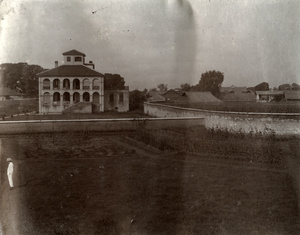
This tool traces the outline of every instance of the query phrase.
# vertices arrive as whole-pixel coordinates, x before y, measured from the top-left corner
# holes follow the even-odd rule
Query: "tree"
[[[104,75],[104,88],[105,90],[109,89],[122,90],[125,88],[125,81],[123,77],[118,74],[114,74],[106,73]]]
[[[168,88],[167,84],[160,84],[156,87],[160,90],[159,91],[163,92],[168,90]]]
[[[290,84],[283,84],[279,86],[278,89],[278,90],[282,91],[287,90],[291,90],[291,88],[292,88]]]
[[[29,65],[26,63],[20,63],[14,64],[10,63],[0,64],[0,70],[3,84],[0,84],[4,86],[4,87],[8,87],[12,89],[16,89],[25,94],[30,96],[34,96],[37,97],[38,95],[38,78],[37,74],[45,70],[45,69],[38,65]]]
[[[224,74],[219,71],[212,70],[214,71],[208,71],[202,74],[199,83],[194,88],[194,90],[201,91],[209,91],[214,95],[219,95],[220,93],[220,91],[221,85],[224,79]]]
[[[135,91],[130,92],[129,97],[129,110],[141,109],[143,108],[143,104],[146,100],[146,93],[138,90],[133,90]]]
[[[184,91],[190,91],[191,89],[191,85],[187,83],[183,84],[181,84],[181,89]]]
[[[263,82],[255,86],[255,90],[258,91],[269,91],[269,84],[267,82]]]
[[[278,87],[278,89],[282,91],[287,90],[300,90],[300,85],[299,85],[295,83],[290,84],[292,85],[288,84],[283,84]]]
[[[300,90],[300,85],[295,83],[292,83],[292,90]]]

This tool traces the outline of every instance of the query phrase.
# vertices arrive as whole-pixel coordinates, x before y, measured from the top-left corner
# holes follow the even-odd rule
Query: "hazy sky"
[[[30,64],[38,64],[45,68],[53,68],[55,59],[62,65],[63,53],[73,48],[86,54],[86,61],[92,60],[96,66],[96,70],[102,73],[118,73],[124,77],[131,90],[156,87],[159,83],[167,83],[169,88],[179,87],[183,83],[197,84],[202,73],[209,70],[219,70],[225,74],[223,86],[254,86],[261,82],[265,81],[269,83],[271,87],[286,83],[300,82],[300,0],[133,0],[13,0],[0,0],[1,19],[0,24],[0,63],[7,63],[26,62]]]

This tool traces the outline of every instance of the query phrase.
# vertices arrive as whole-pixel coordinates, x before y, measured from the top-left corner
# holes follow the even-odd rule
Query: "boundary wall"
[[[177,107],[155,103],[144,102],[144,113],[152,116],[169,118],[172,117],[199,117],[204,118],[204,124],[206,128],[211,128],[230,131],[231,132],[237,132],[259,134],[266,135],[270,134],[283,135],[300,135],[300,114],[296,113],[262,113],[228,112],[204,110]]]
[[[177,128],[180,127],[184,128],[194,126],[204,125],[204,119],[200,117],[193,117],[189,118],[134,118],[112,119],[97,119],[63,120],[39,120],[17,121],[0,121],[0,134],[4,135],[9,134],[16,134],[45,133],[49,132],[90,131],[133,131],[142,128],[150,129],[159,128],[168,128],[173,127]]]

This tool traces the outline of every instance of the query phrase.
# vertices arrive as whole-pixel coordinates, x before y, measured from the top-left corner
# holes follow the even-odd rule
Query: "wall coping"
[[[109,119],[78,119],[58,120],[32,120],[12,121],[0,121],[0,124],[8,124],[27,123],[47,123],[66,122],[109,122],[128,121],[151,121],[170,120],[193,120],[197,119],[201,120],[205,119],[202,117],[169,117],[165,118],[129,118]]]
[[[144,102],[144,104],[158,106],[170,108],[182,110],[192,111],[209,113],[216,114],[225,114],[244,115],[255,115],[274,116],[287,116],[296,117],[300,117],[300,113],[268,113],[250,112],[237,112],[223,111],[205,110],[201,109],[187,108],[175,106],[161,104],[148,102]]]

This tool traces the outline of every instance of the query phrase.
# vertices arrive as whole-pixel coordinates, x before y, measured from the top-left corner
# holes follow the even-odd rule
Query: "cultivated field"
[[[288,146],[299,160],[298,140],[291,141],[256,138],[256,148],[259,153],[252,158],[253,148],[251,141],[238,142],[248,139],[239,137],[235,139],[236,145],[243,143],[242,151],[231,149],[222,151],[229,136],[219,138],[198,129],[199,139],[203,136],[201,148],[194,147],[183,152],[178,149],[160,132],[158,141],[153,141],[152,134],[141,130],[141,132],[111,134],[107,133],[71,133],[15,136],[1,139],[1,217],[3,234],[217,234],[299,234],[300,230],[296,194],[289,176],[286,170],[281,146]],[[16,189],[9,190],[6,175],[6,157],[13,158],[16,168]],[[188,139],[196,134],[191,130],[167,130],[167,136],[173,132]],[[263,146],[270,146],[266,152]],[[215,147],[209,148],[209,143]],[[229,141],[234,142],[231,136]]]

